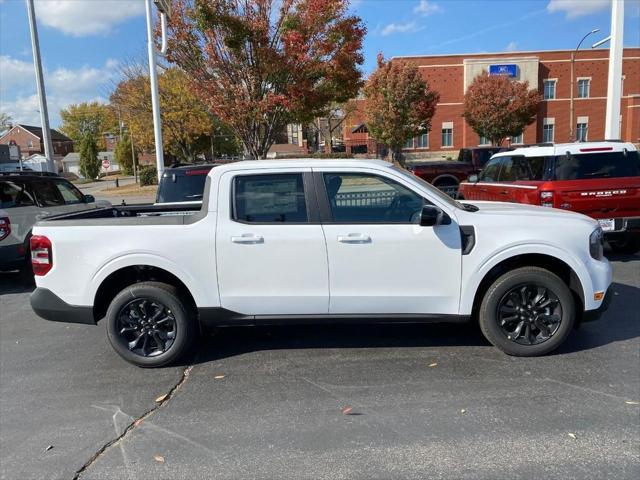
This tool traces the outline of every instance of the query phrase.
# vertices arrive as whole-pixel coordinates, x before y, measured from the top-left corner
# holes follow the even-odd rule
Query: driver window
[[[500,169],[501,162],[503,157],[499,157],[491,160],[486,164],[481,173],[480,178],[480,182],[494,182],[498,180],[498,176]]]
[[[428,202],[419,195],[401,184],[382,176],[363,174],[341,173],[324,173],[324,181],[333,219],[337,223],[368,223],[372,224],[385,223],[418,223],[423,206]]]

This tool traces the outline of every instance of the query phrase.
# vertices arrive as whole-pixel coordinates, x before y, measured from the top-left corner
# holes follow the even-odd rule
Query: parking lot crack
[[[187,381],[193,368],[192,364],[183,370],[181,377],[170,389],[165,396],[150,409],[138,417],[133,419],[120,434],[103,445],[96,451],[92,457],[77,470],[72,478],[74,480],[79,480],[87,470],[113,447],[117,446],[145,420],[167,404]]]

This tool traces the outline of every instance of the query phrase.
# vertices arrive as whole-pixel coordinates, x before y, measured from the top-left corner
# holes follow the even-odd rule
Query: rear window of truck
[[[192,201],[202,201],[206,181],[209,169],[196,170],[195,173],[181,174],[167,172],[162,179],[158,192],[157,199],[157,203],[166,203]]]
[[[628,177],[640,176],[640,159],[637,151],[629,151],[625,152],[604,152],[588,153],[571,155],[571,154],[556,156],[554,159],[554,180],[571,180]]]

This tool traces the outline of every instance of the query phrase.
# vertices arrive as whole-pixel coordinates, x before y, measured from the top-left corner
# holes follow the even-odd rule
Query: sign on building
[[[498,65],[489,65],[489,75],[497,75],[506,76],[510,78],[517,78],[517,64],[500,64]]]

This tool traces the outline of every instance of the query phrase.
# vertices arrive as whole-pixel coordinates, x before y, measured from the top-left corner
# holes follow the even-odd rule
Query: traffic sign
[[[106,170],[108,170],[110,166],[110,161],[108,159],[104,159],[102,162],[102,167]]]

